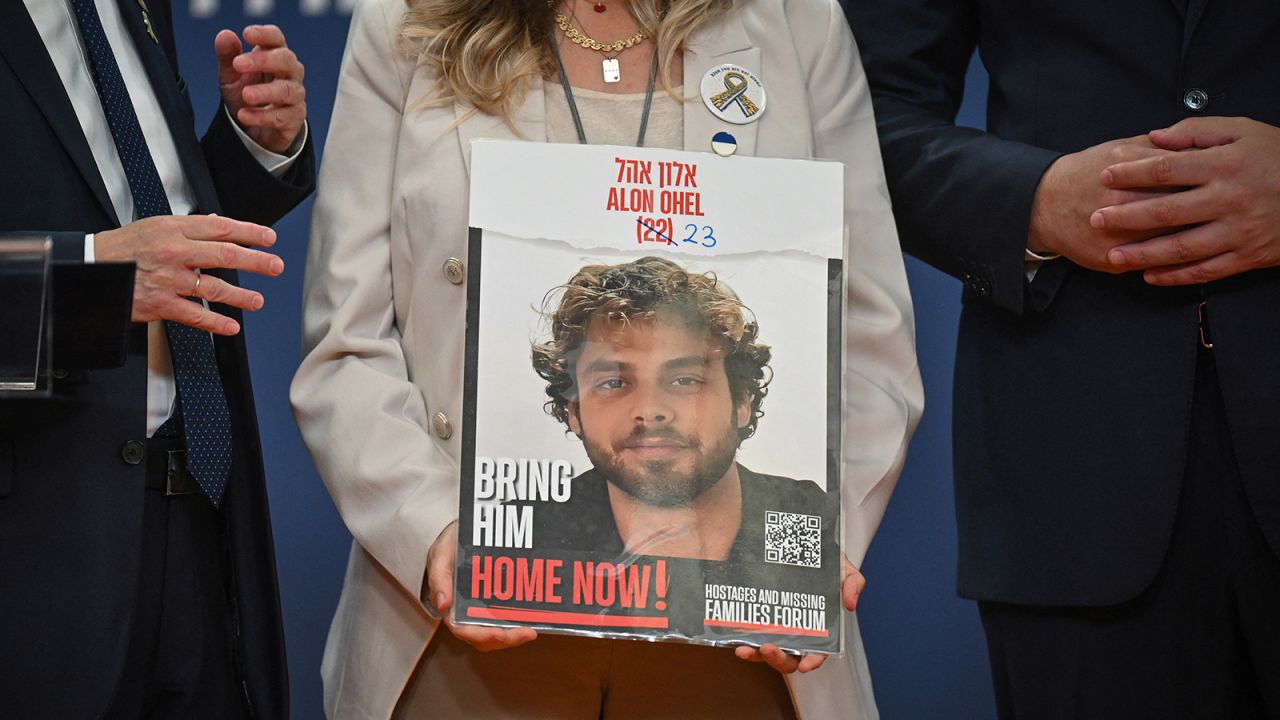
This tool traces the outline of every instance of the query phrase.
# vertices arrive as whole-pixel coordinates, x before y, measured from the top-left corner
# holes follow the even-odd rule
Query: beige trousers
[[[611,640],[543,634],[535,641],[516,648],[485,653],[478,652],[443,628],[435,635],[398,703],[394,720],[514,719],[615,720],[649,719],[658,720],[795,720],[793,705],[782,676],[766,665],[738,660],[731,649],[626,640]]]

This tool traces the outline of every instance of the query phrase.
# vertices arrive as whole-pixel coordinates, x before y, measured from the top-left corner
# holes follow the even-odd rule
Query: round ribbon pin
[[[730,133],[721,131],[716,133],[711,140],[711,146],[713,151],[718,155],[724,157],[728,157],[734,154],[737,149],[737,142],[735,137]]]
[[[759,119],[766,107],[766,94],[763,84],[752,72],[741,66],[730,64],[723,64],[709,70],[701,80],[700,93],[705,105],[717,118],[732,124],[748,124]]]

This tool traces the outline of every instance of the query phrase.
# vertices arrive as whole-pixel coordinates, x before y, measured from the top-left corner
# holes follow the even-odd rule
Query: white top
[[[638,135],[646,93],[612,93],[574,87],[572,91],[589,144],[635,146]],[[654,148],[683,149],[683,104],[660,87],[655,87],[644,146]],[[578,143],[578,137],[563,87],[560,82],[544,80],[543,88],[546,105],[547,137],[549,142],[574,144]],[[681,88],[676,86],[675,91],[680,94]]]

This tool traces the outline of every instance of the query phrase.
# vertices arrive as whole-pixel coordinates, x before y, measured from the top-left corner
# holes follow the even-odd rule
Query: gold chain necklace
[[[630,37],[610,43],[602,43],[592,38],[573,26],[569,18],[564,13],[557,13],[555,17],[558,26],[569,40],[585,48],[599,52],[619,52],[630,48],[649,37],[645,30],[640,30]]]

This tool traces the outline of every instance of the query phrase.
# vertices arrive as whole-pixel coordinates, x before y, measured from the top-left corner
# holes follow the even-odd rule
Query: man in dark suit
[[[955,377],[955,465],[959,535],[959,592],[980,602],[1002,718],[1197,718],[1280,717],[1280,367],[1280,94],[1274,91],[1274,69],[1280,66],[1280,5],[1271,0],[1144,0],[1126,3],[989,0],[848,0],[846,8],[866,62],[896,216],[905,250],[965,282]],[[986,132],[954,125],[967,66],[976,47],[991,77]]]
[[[236,269],[276,276],[283,263],[261,250],[275,242],[271,224],[306,196],[313,185],[314,159],[306,131],[301,66],[276,27],[250,26],[243,36],[256,47],[246,53],[237,34],[224,30],[215,40],[223,106],[202,141],[192,131],[192,109],[177,67],[170,3],[162,0],[28,0],[0,5],[0,98],[6,110],[0,156],[0,234],[49,236],[57,263],[117,262],[135,264],[132,323],[123,364],[110,368],[54,367],[52,398],[0,400],[0,714],[14,718],[278,718],[287,716],[287,679],[263,471],[239,311],[261,308],[263,296],[237,286]]]

